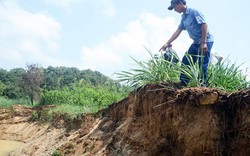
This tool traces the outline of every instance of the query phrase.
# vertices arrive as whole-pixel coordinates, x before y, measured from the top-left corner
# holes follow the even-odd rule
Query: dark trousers
[[[194,64],[197,60],[198,59],[199,66],[200,68],[202,63],[203,79],[202,85],[206,86],[206,81],[208,65],[210,60],[210,54],[213,44],[213,42],[207,42],[206,45],[207,43],[208,50],[202,58],[202,55],[200,53],[200,44],[192,44],[189,49],[188,52],[189,56],[190,54],[194,62]],[[180,79],[181,83],[186,86],[188,84],[190,80],[186,75],[181,72]],[[182,60],[182,63],[185,65],[190,65],[190,63],[186,55],[185,54]]]

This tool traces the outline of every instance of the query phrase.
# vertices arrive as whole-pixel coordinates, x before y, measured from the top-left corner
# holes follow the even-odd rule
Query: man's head
[[[186,0],[171,0],[171,4],[168,8],[169,10],[173,10],[175,6],[181,4],[179,3],[186,5]]]

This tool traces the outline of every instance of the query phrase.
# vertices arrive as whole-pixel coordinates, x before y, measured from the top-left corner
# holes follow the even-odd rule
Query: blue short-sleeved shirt
[[[206,23],[205,20],[204,16],[197,10],[190,8],[186,8],[186,11],[182,16],[181,22],[178,28],[178,29],[183,30],[187,30],[188,33],[191,39],[193,39],[194,43],[195,44],[199,44],[201,43],[202,35],[201,24]],[[211,34],[207,30],[207,37],[206,42],[213,42],[213,38]]]

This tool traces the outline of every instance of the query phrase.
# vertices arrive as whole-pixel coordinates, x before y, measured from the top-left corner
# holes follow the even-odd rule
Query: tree
[[[8,77],[7,74],[8,76],[8,71],[4,69],[0,68],[0,81],[5,84],[8,78]]]
[[[2,96],[5,89],[5,85],[0,81],[0,96]]]
[[[20,87],[19,83],[21,79],[25,73],[25,70],[21,68],[14,68],[9,71],[1,69],[0,70],[0,80],[5,86],[5,88],[2,94],[7,97],[11,99],[18,99],[23,97],[23,92]]]
[[[21,85],[23,89],[23,90],[27,95],[30,99],[32,106],[36,97],[41,91],[41,85],[43,84],[44,80],[44,76],[43,69],[41,68],[36,64],[31,64],[27,66],[26,74],[22,77]]]
[[[44,89],[49,90],[55,90],[60,88],[60,78],[58,74],[57,73],[57,68],[50,66],[48,68],[44,69],[44,73],[45,83]]]

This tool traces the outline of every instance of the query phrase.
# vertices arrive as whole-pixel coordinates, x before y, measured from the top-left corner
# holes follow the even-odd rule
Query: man
[[[180,35],[183,30],[187,30],[188,33],[191,39],[193,39],[193,43],[192,44],[188,50],[188,55],[189,53],[192,57],[193,61],[196,62],[198,58],[199,63],[200,67],[202,64],[203,76],[203,80],[201,81],[201,85],[206,86],[206,80],[207,70],[210,58],[210,52],[213,45],[213,38],[211,34],[209,32],[207,27],[208,27],[204,17],[198,10],[191,8],[187,7],[186,2],[186,0],[171,0],[171,5],[167,8],[170,10],[174,10],[179,13],[183,13],[182,18],[177,30],[176,30],[167,42],[167,43],[163,45],[159,51],[164,51],[168,48],[172,46],[172,42]],[[190,80],[185,74],[181,73],[180,78],[180,82],[182,86],[187,86]],[[185,55],[182,60],[182,64],[189,65],[189,62],[187,56]]]

